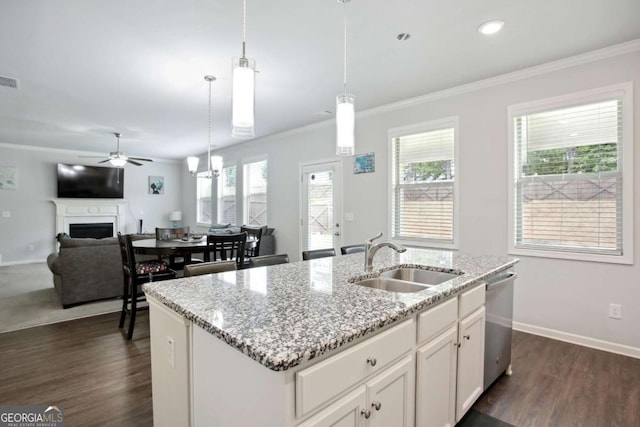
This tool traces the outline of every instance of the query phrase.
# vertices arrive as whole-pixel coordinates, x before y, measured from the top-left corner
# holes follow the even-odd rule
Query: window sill
[[[515,248],[511,247],[508,252],[509,255],[513,255],[537,257],[559,259],[592,262],[620,264],[633,265],[633,255],[605,255],[570,252],[531,249]]]

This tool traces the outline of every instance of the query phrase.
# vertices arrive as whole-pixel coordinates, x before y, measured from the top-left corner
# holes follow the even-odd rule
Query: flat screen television
[[[57,166],[57,198],[123,198],[124,188],[124,168],[116,168],[65,164],[59,163]]]

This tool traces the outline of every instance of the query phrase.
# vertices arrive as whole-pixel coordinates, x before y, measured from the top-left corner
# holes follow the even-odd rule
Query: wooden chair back
[[[332,257],[336,255],[335,248],[328,248],[326,249],[311,250],[303,251],[302,254],[303,260],[308,260],[327,257]]]
[[[241,269],[244,263],[245,249],[245,245],[248,233],[242,232],[241,233],[231,234],[216,234],[207,236],[207,247],[205,253],[205,262],[223,260],[221,261],[234,260],[236,263],[237,269]]]
[[[249,268],[274,265],[286,263],[289,263],[289,258],[287,254],[278,254],[274,255],[267,255],[249,258]]]
[[[232,261],[220,261],[208,262],[197,264],[192,264],[184,266],[184,277],[188,277],[222,272],[233,271],[237,270],[237,266],[235,261],[231,260]]]
[[[253,236],[257,241],[255,246],[251,248],[245,248],[245,257],[254,257],[260,255],[260,240],[264,232],[267,227],[265,226],[252,226],[242,225],[241,228],[241,232],[246,232],[248,236]]]

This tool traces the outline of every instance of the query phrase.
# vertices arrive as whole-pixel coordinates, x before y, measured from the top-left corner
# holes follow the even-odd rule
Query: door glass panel
[[[307,228],[306,233],[307,237],[306,250],[313,250],[334,247],[334,231],[335,222],[334,213],[334,174],[333,170],[327,170],[312,172],[307,174],[307,191],[308,199],[306,224]]]

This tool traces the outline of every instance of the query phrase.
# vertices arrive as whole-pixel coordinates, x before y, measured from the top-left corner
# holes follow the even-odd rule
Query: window
[[[212,206],[212,192],[211,179],[207,179],[208,171],[197,173],[196,183],[197,187],[197,196],[196,219],[197,223],[211,225],[212,214],[211,210]]]
[[[257,226],[267,225],[267,160],[244,164],[244,223],[250,225],[259,225]]]
[[[633,158],[630,126],[632,118],[630,84],[611,87],[509,108],[513,142],[511,199],[512,203],[510,248],[513,253],[566,258],[618,262],[631,262],[632,235],[631,224],[632,185],[631,176]]]
[[[236,165],[232,165],[223,168],[220,176],[218,180],[218,222],[225,224],[236,224]]]
[[[456,217],[457,204],[456,171],[456,159],[457,117],[390,131],[392,168],[391,197],[391,234],[393,238],[411,241],[418,244],[441,247],[455,247],[457,242]]]

